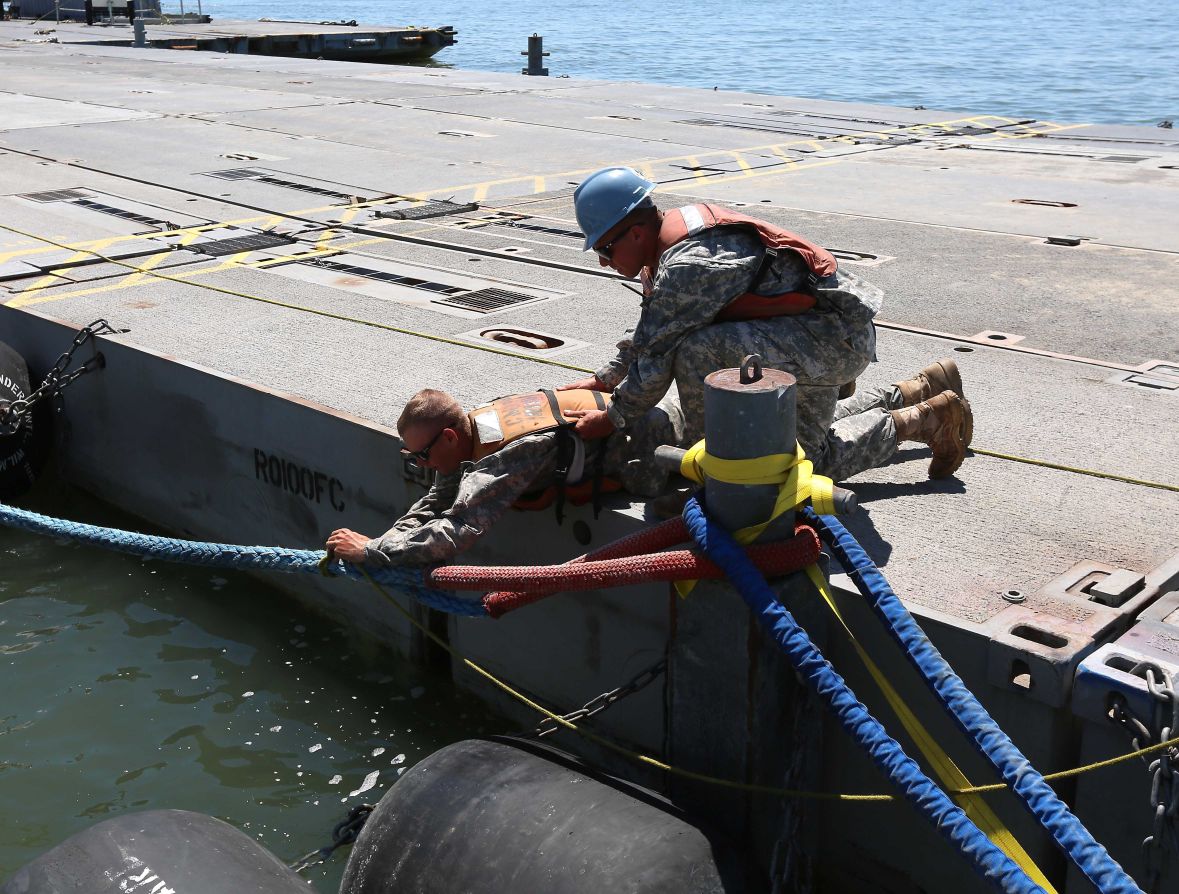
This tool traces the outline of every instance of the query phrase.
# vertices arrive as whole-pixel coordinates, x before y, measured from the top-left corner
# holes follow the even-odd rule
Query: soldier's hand
[[[591,440],[606,437],[615,431],[615,425],[610,419],[606,411],[594,410],[590,411],[578,410],[567,410],[564,414],[567,418],[576,419],[575,433],[584,440]]]
[[[366,545],[371,538],[348,529],[337,529],[327,538],[326,549],[333,552],[337,558],[354,563],[358,563],[364,561]]]
[[[558,391],[581,389],[579,390],[612,391],[595,375],[589,378],[565,385],[558,386],[554,389]]]

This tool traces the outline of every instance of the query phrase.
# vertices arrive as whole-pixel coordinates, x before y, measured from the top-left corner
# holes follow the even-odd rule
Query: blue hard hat
[[[593,173],[578,186],[573,197],[577,221],[586,238],[583,250],[588,250],[629,213],[641,204],[655,188],[655,184],[630,167],[608,167]]]

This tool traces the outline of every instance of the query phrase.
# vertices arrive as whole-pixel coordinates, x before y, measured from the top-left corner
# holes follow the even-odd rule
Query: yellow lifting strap
[[[813,564],[805,570],[849,639],[874,681],[944,787],[974,823],[1035,882],[1050,894],[1057,894],[1043,873],[979,793],[962,791],[972,787],[969,780],[921,723],[853,634],[840,612],[818,567]],[[776,517],[809,501],[818,514],[834,514],[832,479],[813,474],[813,466],[800,445],[793,455],[784,453],[743,460],[726,460],[708,454],[703,440],[684,453],[680,470],[682,476],[701,484],[706,477],[732,484],[760,485],[779,484],[779,493],[769,520],[741,529],[732,535],[741,545],[753,542]],[[682,581],[674,585],[683,598],[695,587],[695,581]]]
[[[746,545],[756,540],[775,518],[809,501],[818,514],[834,514],[833,483],[830,479],[813,473],[813,464],[805,458],[803,447],[798,445],[794,454],[783,453],[742,460],[722,459],[707,453],[703,439],[686,451],[681,461],[680,475],[699,483],[704,483],[705,477],[731,484],[760,485],[779,484],[779,494],[769,518],[764,522],[738,530],[733,535],[739,544]],[[687,597],[697,581],[675,581],[675,588],[681,597]]]
[[[826,581],[816,565],[810,565],[806,570],[808,575],[846,634],[868,671],[904,727],[936,774],[941,783],[967,815],[987,836],[992,842],[1018,865],[1029,877],[1049,894],[1056,894],[1055,890],[1031,857],[1022,847],[979,793],[961,791],[972,787],[968,778],[932,737],[852,633],[833,598]]]

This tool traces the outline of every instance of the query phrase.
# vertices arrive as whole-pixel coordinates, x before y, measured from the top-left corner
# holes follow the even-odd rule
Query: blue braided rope
[[[320,573],[320,563],[326,554],[322,551],[297,550],[278,547],[242,546],[176,539],[57,519],[0,503],[0,524],[37,534],[66,538],[73,541],[142,557],[186,564],[243,570],[265,570],[284,573]],[[449,613],[470,617],[487,617],[481,602],[461,598],[427,586],[422,569],[390,567],[370,570],[372,580],[408,593],[427,606]],[[328,567],[332,573],[358,580],[364,580],[363,572],[350,564],[337,560]]]
[[[803,511],[808,523],[814,526],[906,655],[959,727],[972,739],[977,749],[997,770],[1029,810],[1096,889],[1104,894],[1142,894],[1139,887],[1072,813],[1033,766],[989,715],[929,640],[890,587],[886,579],[847,529],[833,516],[819,516],[808,508]]]
[[[708,519],[695,497],[689,500],[682,514],[695,541],[722,569],[794,666],[834,713],[846,731],[868,752],[874,762],[929,822],[972,863],[977,872],[997,890],[1011,894],[1045,893],[1006,855],[998,849],[900,747],[860,702],[782,605],[762,575],[726,530]]]

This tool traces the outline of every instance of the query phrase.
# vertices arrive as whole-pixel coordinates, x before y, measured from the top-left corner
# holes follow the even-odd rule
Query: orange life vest
[[[717,321],[736,321],[803,313],[814,307],[817,298],[811,292],[798,291],[765,296],[753,292],[774,257],[782,249],[794,250],[802,257],[810,271],[810,284],[814,285],[837,272],[837,261],[831,253],[805,238],[767,222],[716,205],[701,203],[670,210],[664,214],[658,239],[660,254],[689,237],[716,226],[738,226],[754,229],[766,250],[766,256],[748,291],[736,297],[717,314]]]
[[[610,394],[585,389],[559,391],[542,390],[500,398],[469,412],[474,443],[473,459],[477,461],[495,452],[511,442],[527,435],[560,429],[567,433],[559,443],[555,483],[536,491],[524,494],[512,505],[521,510],[540,510],[554,504],[558,525],[563,521],[563,508],[567,498],[576,506],[593,500],[595,519],[600,511],[599,495],[621,489],[621,484],[603,476],[601,450],[588,479],[569,483],[570,478],[583,479],[586,450],[572,430],[575,421],[563,416],[566,410],[606,410],[611,399]]]
[[[503,397],[469,411],[471,430],[475,441],[473,459],[477,461],[499,450],[507,444],[524,436],[574,425],[576,421],[563,416],[566,410],[606,410],[612,397],[606,393],[584,389],[560,391],[542,390]]]

